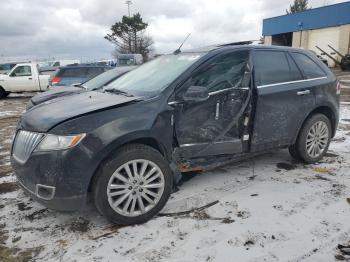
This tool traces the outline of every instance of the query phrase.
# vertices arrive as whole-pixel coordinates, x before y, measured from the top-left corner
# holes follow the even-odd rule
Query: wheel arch
[[[296,141],[299,135],[300,131],[304,125],[307,120],[312,116],[319,113],[324,115],[329,119],[331,123],[332,133],[332,137],[334,137],[336,131],[337,123],[336,124],[337,120],[336,115],[332,108],[328,106],[319,106],[310,112],[306,117],[298,129],[296,134],[292,142],[293,145]]]
[[[104,163],[106,163],[111,156],[122,147],[132,144],[137,144],[146,145],[158,151],[161,155],[167,159],[168,159],[167,155],[168,155],[164,146],[158,141],[155,138],[147,136],[143,136],[145,137],[140,137],[131,139],[121,142],[116,142],[112,149],[107,153],[104,156],[99,162],[91,178],[90,179],[88,188],[88,192],[91,192],[94,181],[98,176],[98,174],[102,167]]]
[[[10,92],[9,89],[8,91],[4,85],[0,85],[0,88],[6,92]]]
[[[8,97],[6,96],[10,93],[7,91],[6,91],[4,87],[0,85],[0,99],[3,98]]]

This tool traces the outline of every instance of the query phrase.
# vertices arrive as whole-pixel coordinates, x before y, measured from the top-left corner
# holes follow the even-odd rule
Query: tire
[[[0,88],[0,99],[4,98],[8,96],[8,92],[7,94],[4,89],[1,87]]]
[[[301,157],[298,152],[296,146],[297,145],[293,145],[288,148],[289,150],[290,155],[296,160],[298,161],[302,161]]]
[[[170,168],[167,162],[159,152],[151,147],[139,144],[133,144],[122,147],[118,150],[105,163],[98,172],[92,188],[94,201],[99,212],[112,222],[121,225],[128,225],[144,223],[149,220],[159,212],[164,206],[168,200],[172,190],[173,176]],[[136,166],[137,173],[144,173],[139,176],[135,175],[135,169],[134,162]],[[129,175],[126,168],[129,167]],[[142,212],[142,205],[144,209]]]
[[[290,146],[289,151],[293,158],[300,160],[306,163],[312,164],[321,160],[327,151],[331,140],[332,130],[330,121],[325,115],[321,114],[316,114],[307,119],[300,131],[296,142],[294,145]]]

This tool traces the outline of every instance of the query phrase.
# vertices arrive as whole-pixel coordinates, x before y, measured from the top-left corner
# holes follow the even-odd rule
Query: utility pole
[[[128,7],[128,16],[130,19],[130,6],[132,3],[132,1],[131,0],[127,0],[125,3]],[[128,51],[130,54],[131,50],[131,40],[130,31],[128,31],[128,41],[129,49]]]
[[[299,47],[302,48],[302,40],[303,26],[303,22],[298,22],[298,25],[300,29],[300,40]]]
[[[124,3],[127,4],[128,8],[128,15],[130,18],[130,6],[132,3],[132,1],[130,0],[128,0]]]

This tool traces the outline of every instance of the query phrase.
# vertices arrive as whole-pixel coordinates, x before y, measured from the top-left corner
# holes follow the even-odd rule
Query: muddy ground
[[[18,120],[31,94],[13,96],[0,101],[0,261],[234,261],[306,261],[350,261],[350,254],[347,248],[350,244],[350,108],[347,102],[347,90],[344,84],[343,102],[341,106],[341,122],[328,154],[320,163],[313,165],[304,165],[293,160],[286,150],[279,150],[233,165],[222,167],[210,172],[195,174],[185,178],[178,192],[174,193],[160,216],[142,225],[126,227],[112,225],[99,215],[91,202],[79,212],[61,213],[50,210],[33,201],[18,188],[9,161],[9,151],[13,134]],[[186,211],[203,206],[207,207],[192,212],[164,215],[170,213]],[[347,75],[339,74],[343,79],[347,79]]]

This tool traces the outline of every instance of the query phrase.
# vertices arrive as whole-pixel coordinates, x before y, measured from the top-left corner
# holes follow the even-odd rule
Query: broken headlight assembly
[[[48,134],[43,139],[36,148],[35,151],[43,151],[62,150],[72,148],[79,144],[82,141],[86,134],[82,134],[65,136]]]

